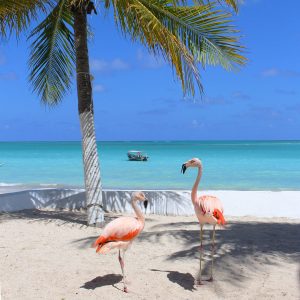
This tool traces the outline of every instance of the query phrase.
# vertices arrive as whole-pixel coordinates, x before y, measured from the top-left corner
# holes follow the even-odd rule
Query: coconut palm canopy
[[[208,65],[220,65],[226,69],[231,69],[244,64],[245,60],[242,54],[242,47],[239,42],[237,31],[233,26],[231,20],[231,13],[225,10],[224,2],[237,11],[237,0],[228,0],[215,3],[208,1],[194,1],[194,5],[189,5],[190,1],[175,0],[107,0],[100,3],[100,12],[104,14],[104,10],[113,10],[117,27],[127,37],[146,46],[155,55],[160,55],[172,65],[181,83],[184,92],[194,94],[196,84],[202,93],[203,89],[201,84],[199,71],[197,66],[198,62],[204,67]],[[30,81],[34,89],[45,103],[52,105],[61,101],[71,85],[72,74],[75,67],[74,32],[73,28],[74,22],[72,7],[87,3],[87,0],[26,0],[22,1],[10,0],[0,0],[0,22],[2,36],[7,36],[11,32],[18,32],[29,26],[31,20],[36,19],[44,14],[45,18],[30,34],[31,47],[30,62]]]

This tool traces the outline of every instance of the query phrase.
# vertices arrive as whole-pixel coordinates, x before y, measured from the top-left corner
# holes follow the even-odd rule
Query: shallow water
[[[204,189],[247,190],[300,190],[300,141],[278,141],[240,142],[216,141],[214,142],[99,142],[98,147],[100,155],[103,187],[108,188],[171,189],[190,189],[196,176],[196,169],[187,170],[185,176],[180,173],[182,163],[191,158],[196,157],[201,158],[204,168],[200,186]],[[1,142],[0,147],[0,185],[4,186],[8,184],[61,184],[83,186],[83,178],[81,148],[80,142]],[[149,162],[137,162],[127,161],[127,150],[138,150],[145,151],[150,157]]]

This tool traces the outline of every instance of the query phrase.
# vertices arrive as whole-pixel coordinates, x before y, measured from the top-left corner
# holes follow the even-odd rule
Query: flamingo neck
[[[145,219],[143,214],[141,210],[137,204],[137,200],[136,199],[132,199],[131,204],[136,215],[138,220],[139,220],[143,222],[144,222]]]
[[[200,165],[198,168],[198,172],[197,177],[194,184],[192,189],[191,198],[193,203],[196,202],[197,198],[197,192],[199,184],[202,174],[202,168]]]

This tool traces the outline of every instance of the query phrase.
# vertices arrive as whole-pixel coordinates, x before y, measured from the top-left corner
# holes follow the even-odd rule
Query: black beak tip
[[[143,202],[145,210],[147,209],[148,204],[148,200],[146,200]]]
[[[181,172],[184,174],[186,170],[187,169],[185,164],[183,164],[182,167]]]

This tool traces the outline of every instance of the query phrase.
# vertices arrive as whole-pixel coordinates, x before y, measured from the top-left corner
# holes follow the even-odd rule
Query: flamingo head
[[[192,167],[202,167],[202,163],[200,159],[198,158],[193,158],[189,160],[182,165],[181,173],[182,172],[184,174],[187,168]]]
[[[140,192],[134,192],[132,195],[132,199],[140,201],[144,203],[144,206],[146,210],[148,205],[148,200],[145,195],[144,193],[139,191]]]

